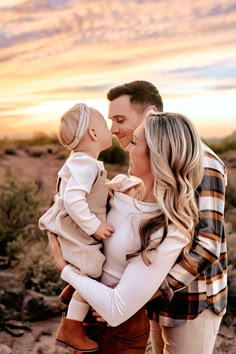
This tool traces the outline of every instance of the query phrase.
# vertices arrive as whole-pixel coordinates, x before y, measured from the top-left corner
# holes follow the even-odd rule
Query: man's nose
[[[117,126],[113,124],[112,123],[111,130],[112,134],[116,134],[119,130]]]

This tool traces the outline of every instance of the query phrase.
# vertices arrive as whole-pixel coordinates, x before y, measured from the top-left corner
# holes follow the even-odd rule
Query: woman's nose
[[[131,146],[130,142],[124,149],[125,153],[129,154],[130,150],[130,144]]]

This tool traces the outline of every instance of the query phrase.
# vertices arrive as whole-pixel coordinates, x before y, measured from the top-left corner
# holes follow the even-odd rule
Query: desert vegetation
[[[49,251],[47,248],[47,235],[38,229],[38,220],[44,209],[53,202],[53,194],[54,188],[51,188],[51,195],[45,194],[43,186],[44,183],[40,177],[33,179],[24,174],[24,166],[22,166],[22,174],[14,173],[14,166],[7,167],[0,183],[0,267],[5,268],[13,268],[17,266],[18,271],[26,289],[31,289],[47,295],[56,295],[61,291],[63,283],[60,279]],[[14,140],[9,141],[5,139],[0,142],[0,149],[2,158],[4,159],[21,155],[27,156],[32,159],[44,159],[51,155],[56,160],[64,161],[68,156],[69,152],[58,143],[56,137],[43,134],[37,134],[30,139]],[[111,148],[101,153],[100,157],[106,164],[119,166],[127,164],[127,155],[120,148],[118,143],[115,138]],[[47,169],[43,172],[47,173]]]

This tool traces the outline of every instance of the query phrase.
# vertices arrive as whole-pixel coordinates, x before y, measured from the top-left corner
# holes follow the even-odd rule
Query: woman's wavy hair
[[[151,264],[148,255],[148,251],[154,249],[159,245],[150,240],[152,233],[163,227],[163,235],[161,243],[167,234],[169,224],[173,224],[189,238],[189,242],[183,251],[183,255],[191,266],[193,262],[188,256],[189,250],[192,244],[195,228],[199,220],[199,211],[196,202],[196,191],[202,180],[203,176],[203,150],[200,138],[192,123],[183,115],[176,113],[168,113],[150,112],[147,117],[144,126],[144,132],[152,171],[154,179],[154,194],[160,208],[156,214],[148,218],[142,223],[140,227],[141,247],[139,251],[132,254],[131,257],[141,253],[143,259],[146,264]]]

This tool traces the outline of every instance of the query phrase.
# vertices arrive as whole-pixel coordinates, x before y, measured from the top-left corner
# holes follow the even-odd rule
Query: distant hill
[[[217,153],[223,153],[227,151],[234,150],[236,150],[236,129],[232,134],[226,137],[222,138],[217,138],[203,139],[203,141]]]

